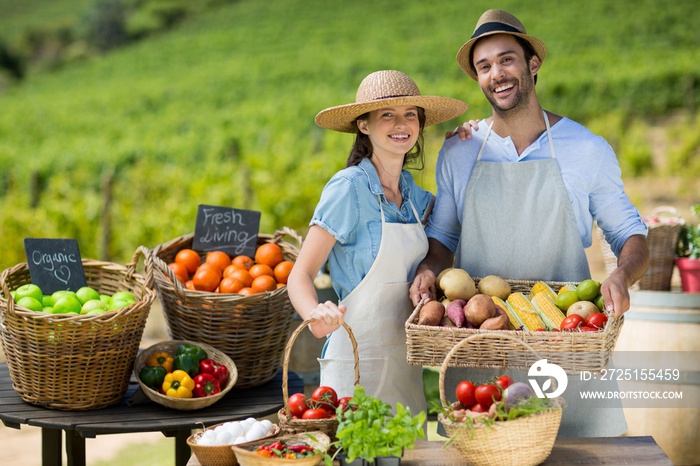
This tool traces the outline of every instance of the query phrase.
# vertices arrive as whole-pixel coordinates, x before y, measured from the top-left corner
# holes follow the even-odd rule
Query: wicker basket
[[[234,452],[240,466],[270,466],[279,465],[314,466],[320,464],[323,460],[323,454],[318,454],[310,457],[297,459],[267,458],[254,452],[260,445],[270,443],[267,441],[257,441],[242,447],[238,445],[231,447]],[[285,441],[289,443],[298,442],[305,442],[318,450],[323,452],[327,451],[331,440],[324,432],[318,431],[313,431],[306,433],[283,435],[275,440]],[[313,439],[309,437],[313,435]]]
[[[239,464],[232,448],[233,444],[227,445],[200,445],[196,443],[198,438],[202,435],[204,431],[193,434],[187,439],[187,443],[191,450],[197,458],[201,466],[235,466]],[[263,441],[276,437],[280,434],[280,429],[278,425],[273,425],[271,433],[264,437],[254,441],[237,444],[238,447],[243,448],[254,443],[258,444]],[[212,430],[225,423],[221,423],[210,427],[204,430]]]
[[[215,403],[225,396],[233,387],[236,383],[238,378],[237,366],[226,354],[206,344],[191,341],[179,340],[172,340],[158,343],[153,345],[139,353],[133,367],[133,371],[142,391],[150,400],[167,407],[180,410],[197,410],[211,405]],[[208,358],[214,359],[218,363],[225,365],[228,370],[229,378],[225,387],[221,387],[221,391],[217,394],[205,397],[197,398],[177,398],[166,396],[147,386],[142,382],[138,376],[140,371],[145,365],[150,356],[156,353],[165,352],[174,356],[179,345],[184,343],[199,346],[207,352]]]
[[[297,419],[292,416],[288,406],[289,395],[288,390],[288,367],[290,358],[291,350],[296,339],[303,329],[313,322],[313,320],[306,320],[300,324],[290,337],[285,349],[283,368],[283,378],[282,385],[284,406],[278,412],[279,425],[285,434],[293,434],[314,431],[320,431],[325,433],[333,440],[339,423],[336,417],[325,419]],[[353,333],[349,326],[345,323],[342,323],[351,341],[355,361],[354,368],[354,385],[359,385],[359,357],[357,349],[357,343]]]
[[[163,310],[170,337],[177,340],[204,341],[225,353],[236,362],[238,373],[237,388],[247,388],[261,385],[274,378],[281,366],[284,347],[294,314],[294,310],[289,300],[286,285],[273,291],[246,296],[234,294],[221,294],[188,290],[177,280],[167,265],[181,249],[191,248],[195,234],[189,234],[175,239],[154,249],[153,254],[154,281]],[[258,235],[258,244],[275,243],[281,246],[285,260],[296,260],[299,249],[281,240],[286,235],[292,236],[301,247],[301,238],[291,230],[285,228],[272,235]]]
[[[632,286],[633,289],[644,290],[669,291],[671,287],[671,282],[676,256],[676,250],[680,234],[684,221],[676,209],[670,206],[662,206],[653,210],[650,216],[658,218],[658,222],[647,222],[648,229],[647,242],[649,250],[649,267],[639,281]],[[617,267],[617,258],[605,238],[603,232],[600,228],[596,228],[596,233],[600,241],[606,272],[609,276]]]
[[[476,424],[470,429],[466,424],[452,421],[442,413],[438,414],[438,419],[443,425],[452,443],[464,457],[469,465],[482,466],[521,466],[536,465],[545,461],[550,454],[557,436],[562,416],[563,399],[552,399],[554,409],[507,421],[497,421],[491,426]],[[443,408],[453,407],[457,404],[448,404],[445,394],[444,378],[451,359],[466,345],[481,341],[485,341],[492,344],[506,340],[529,351],[537,361],[544,357],[523,341],[506,335],[492,333],[473,335],[457,343],[446,356],[441,368],[439,380],[440,399]],[[557,380],[552,379],[554,388]]]
[[[612,353],[624,321],[624,317],[609,319],[603,331],[597,332],[534,332],[522,330],[485,330],[449,327],[417,325],[421,304],[419,304],[405,323],[407,343],[407,360],[410,365],[439,366],[457,342],[473,335],[495,333],[501,335],[507,335],[528,344],[547,357],[548,361],[559,365],[568,373],[577,373],[583,370],[598,372],[608,367],[612,358]],[[498,341],[478,341],[461,350],[449,361],[452,367],[528,369],[534,361],[531,353],[523,351],[520,345],[514,344],[512,339],[505,339]],[[507,280],[513,292],[518,291],[528,294],[535,281],[517,280]],[[560,282],[545,282],[556,291],[568,283]],[[474,281],[478,284],[479,278],[475,276]]]
[[[82,263],[88,285],[101,293],[110,294],[123,290],[132,292],[137,299],[136,303],[122,309],[97,315],[59,314],[38,313],[15,305],[9,291],[31,282],[28,264],[22,263],[3,271],[0,280],[4,296],[0,300],[0,333],[14,389],[25,402],[50,408],[64,410],[85,410],[106,407],[122,400],[128,388],[131,372],[151,305],[155,298],[151,273],[144,276],[136,273],[136,265],[142,253],[148,266],[149,256],[147,248],[139,247],[135,253],[132,262],[125,267],[114,263],[83,259]]]

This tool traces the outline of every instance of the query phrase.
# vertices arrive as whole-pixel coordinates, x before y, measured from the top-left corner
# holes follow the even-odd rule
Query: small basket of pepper
[[[150,400],[167,407],[180,410],[195,410],[210,406],[225,396],[236,384],[238,373],[235,363],[224,353],[206,344],[184,340],[172,340],[155,344],[139,353],[135,362],[133,371],[143,392]]]
[[[271,439],[255,442],[242,446],[234,445],[232,448],[240,466],[265,466],[283,464],[292,464],[300,466],[314,466],[320,464],[330,445],[330,438],[324,433],[320,431],[312,431],[303,433],[286,435]]]

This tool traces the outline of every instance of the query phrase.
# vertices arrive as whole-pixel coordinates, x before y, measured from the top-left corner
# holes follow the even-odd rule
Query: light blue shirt
[[[365,158],[356,166],[345,168],[334,175],[324,188],[310,224],[320,226],[334,236],[336,242],[329,256],[329,270],[334,289],[342,301],[364,278],[377,256],[381,240],[382,226],[379,199],[380,194],[385,218],[388,223],[417,223],[413,210],[407,200],[410,199],[423,222],[433,198],[433,194],[421,188],[415,183],[412,174],[406,170],[402,171],[399,185],[404,202],[400,209],[393,203],[388,202],[384,196],[382,187],[374,166],[369,159]]]
[[[559,168],[575,214],[577,227],[584,249],[592,245],[592,229],[594,220],[604,232],[613,252],[618,255],[625,241],[631,236],[637,234],[647,235],[648,228],[624,191],[619,164],[613,150],[603,138],[595,135],[581,125],[567,118],[563,118],[551,127],[554,149]],[[466,188],[480,148],[489,127],[483,119],[477,131],[472,131],[472,138],[462,142],[457,136],[445,141],[440,151],[436,165],[437,195],[435,206],[426,229],[427,236],[438,240],[455,253],[463,221],[462,214]],[[503,138],[492,131],[481,158],[485,162],[511,163],[552,157],[546,131],[519,156],[510,137]],[[499,212],[482,212],[483,215],[499,216]],[[508,228],[508,219],[503,217],[503,228]],[[501,188],[518,190],[518,186],[504,186]]]

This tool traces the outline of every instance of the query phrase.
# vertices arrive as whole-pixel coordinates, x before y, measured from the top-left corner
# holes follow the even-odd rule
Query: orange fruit
[[[192,280],[190,279],[191,280],[187,280],[185,284],[186,288],[186,289],[190,290],[195,291],[195,288]]]
[[[252,286],[250,287],[259,292],[270,291],[274,291],[277,287],[277,283],[273,277],[268,275],[261,275],[253,279]]]
[[[239,267],[244,269],[249,270],[254,263],[253,259],[248,256],[244,255],[238,255],[233,258],[232,263],[233,264]]]
[[[280,288],[286,286],[286,284],[282,283],[277,283],[277,288]]]
[[[264,264],[254,264],[248,271],[253,278],[263,275],[268,275],[274,278],[274,272],[271,266]]]
[[[176,262],[168,263],[168,266],[172,271],[177,279],[183,284],[189,279],[189,275],[187,270],[185,266],[181,263]]]
[[[228,276],[230,277],[224,277],[219,284],[219,293],[236,293],[246,286],[243,283],[235,278]]]
[[[186,248],[179,251],[176,255],[174,261],[175,262],[183,264],[186,268],[189,274],[193,274],[201,263],[201,258],[199,254],[192,249]]]
[[[205,262],[216,266],[222,273],[226,268],[227,266],[231,264],[231,259],[228,254],[222,251],[209,251],[206,255]]]
[[[280,246],[274,243],[265,243],[257,248],[255,255],[255,262],[259,264],[264,264],[269,266],[273,268],[278,264],[284,260],[282,250]]]
[[[254,277],[250,274],[248,270],[238,268],[232,272],[229,276],[230,277],[238,280],[244,284],[244,286],[249,287],[251,286]]]
[[[253,295],[257,293],[257,291],[250,287],[245,287],[240,290],[239,290],[237,294],[249,296],[247,295]]]
[[[218,286],[221,280],[220,272],[211,268],[200,266],[193,277],[193,284],[196,290],[203,291],[214,292]]]
[[[239,269],[239,267],[235,265],[232,262],[232,264],[228,266],[223,270],[222,275],[223,277],[227,277],[228,276],[235,270]]]
[[[200,265],[195,273],[199,272],[201,270],[210,270],[218,274],[220,280],[222,278],[223,274],[221,270],[215,265],[211,263],[210,263],[205,262]]]
[[[294,263],[290,261],[285,260],[276,265],[273,270],[275,279],[278,283],[287,284],[287,281],[292,269]]]

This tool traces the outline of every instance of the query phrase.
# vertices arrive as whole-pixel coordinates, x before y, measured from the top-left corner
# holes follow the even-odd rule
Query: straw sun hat
[[[478,80],[476,73],[471,64],[471,51],[477,41],[482,38],[490,35],[499,34],[508,34],[520,37],[527,41],[533,48],[542,63],[546,55],[546,47],[542,41],[532,36],[526,34],[525,26],[513,15],[503,10],[492,9],[484,12],[478,21],[471,37],[458,51],[456,59],[461,68],[471,77],[475,80]]]
[[[318,125],[325,128],[342,132],[355,133],[358,129],[355,123],[356,118],[370,111],[393,106],[407,106],[411,105],[424,108],[426,117],[425,126],[441,123],[461,115],[467,110],[468,105],[459,100],[446,97],[432,96],[422,96],[415,82],[403,72],[392,70],[384,70],[372,73],[363,79],[357,91],[355,103],[331,107],[318,113],[314,120]]]

